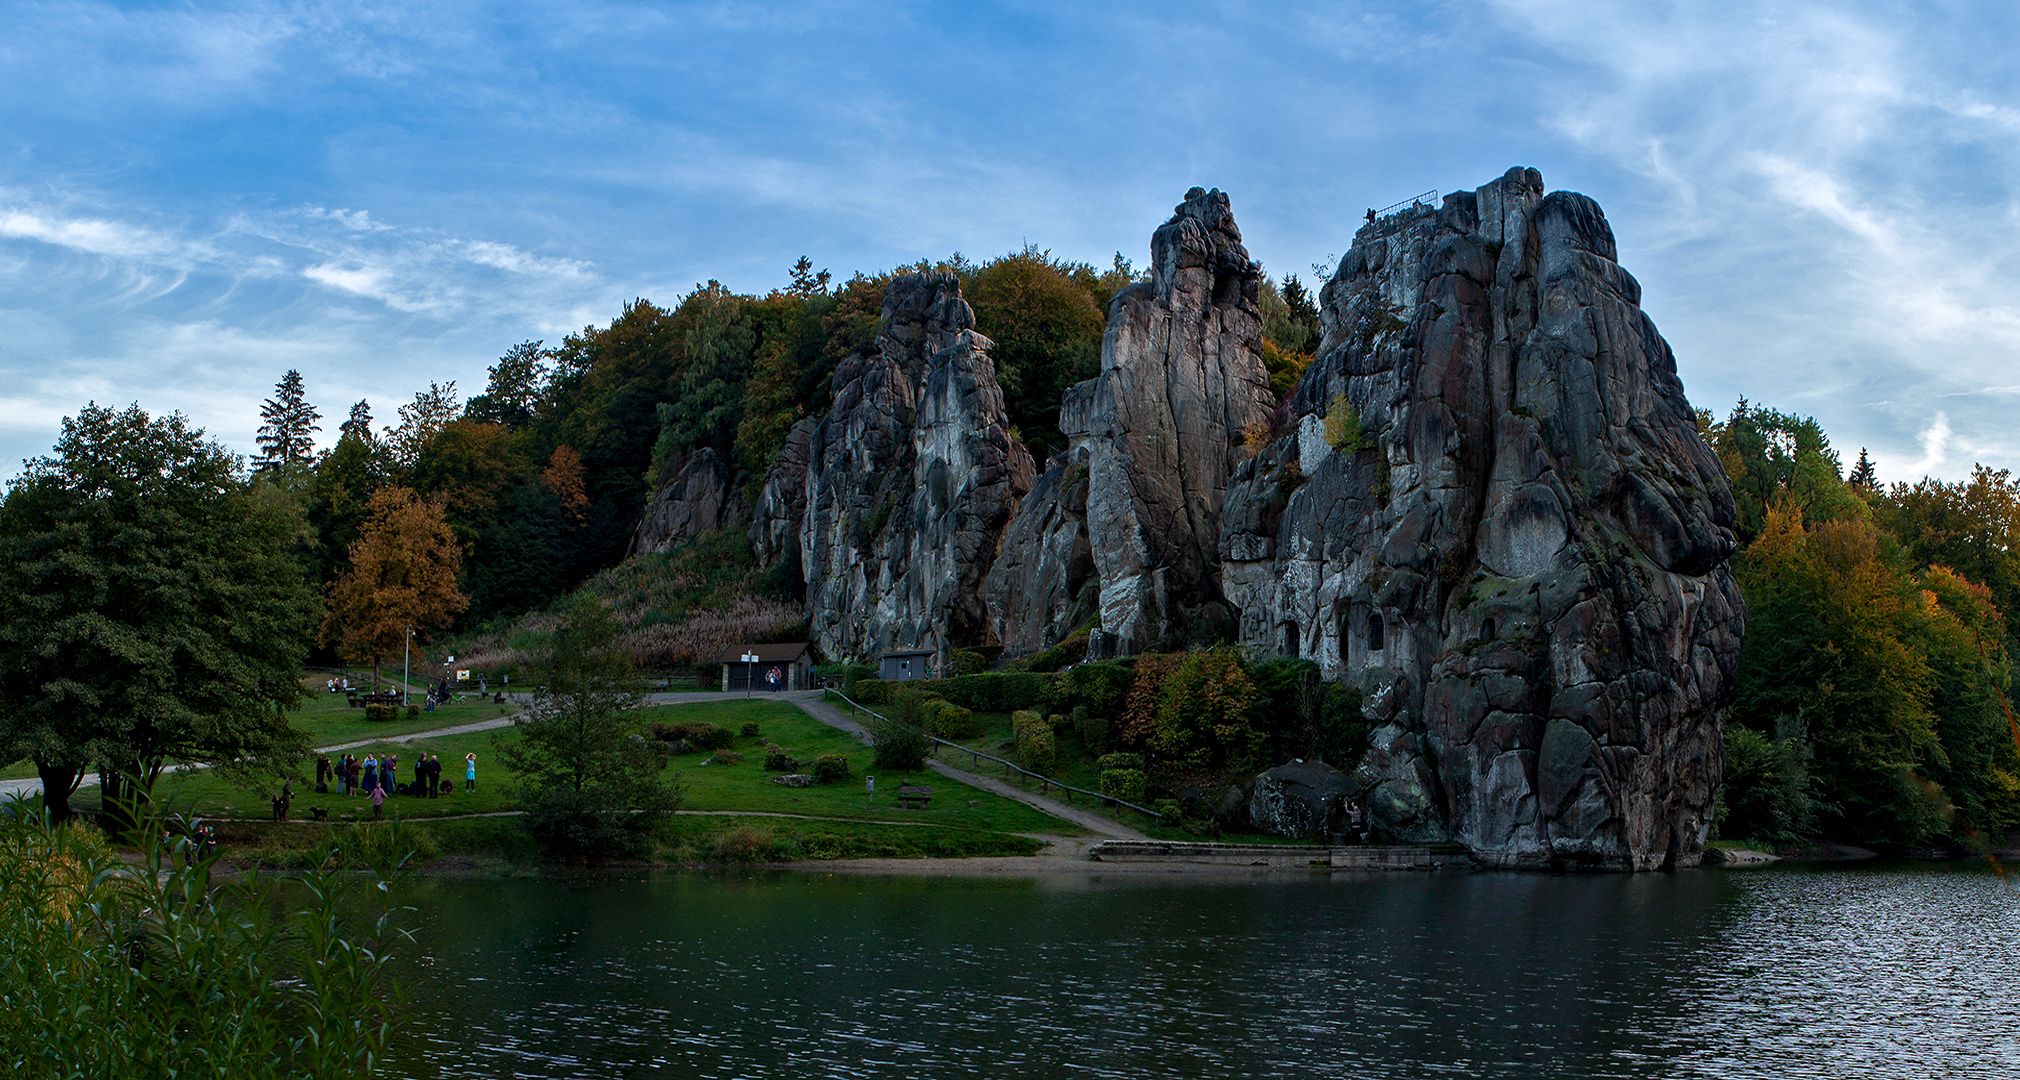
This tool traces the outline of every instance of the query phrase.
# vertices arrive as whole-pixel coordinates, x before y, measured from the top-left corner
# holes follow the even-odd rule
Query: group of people
[[[326,689],[329,694],[348,693],[351,689],[350,683],[347,677],[338,677],[326,680]]]
[[[317,791],[327,793],[333,783],[346,796],[357,795],[369,798],[373,803],[375,817],[382,815],[384,800],[390,795],[408,795],[432,798],[454,790],[453,781],[443,782],[444,767],[436,754],[422,754],[413,766],[413,779],[410,785],[398,782],[398,756],[389,754],[382,758],[371,755],[360,757],[344,753],[333,762],[328,756],[319,758],[317,764]],[[465,791],[475,791],[477,758],[472,751],[465,758]]]

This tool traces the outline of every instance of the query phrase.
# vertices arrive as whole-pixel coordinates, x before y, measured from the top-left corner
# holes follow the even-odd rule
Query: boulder
[[[1358,769],[1374,830],[1397,841],[1457,841],[1486,865],[1642,869],[1699,861],[1721,769],[1721,729],[1745,617],[1731,569],[1733,502],[1721,464],[1700,435],[1668,346],[1639,305],[1640,287],[1618,263],[1612,231],[1596,203],[1574,192],[1547,193],[1537,172],[1518,168],[1478,190],[1453,192],[1436,208],[1418,204],[1363,226],[1319,296],[1323,342],[1277,429],[1230,477],[1218,545],[1223,593],[1238,612],[1241,642],[1263,653],[1300,656],[1362,690],[1374,736]]]
[[[750,516],[750,505],[744,494],[745,473],[732,469],[714,448],[704,448],[684,459],[673,462],[667,472],[668,477],[652,498],[639,523],[632,545],[634,554],[660,553],[683,541],[728,528],[741,528]]]
[[[1325,839],[1344,829],[1347,805],[1357,793],[1353,779],[1321,761],[1288,763],[1265,771],[1256,777],[1248,805],[1249,820],[1256,828],[1290,839]]]

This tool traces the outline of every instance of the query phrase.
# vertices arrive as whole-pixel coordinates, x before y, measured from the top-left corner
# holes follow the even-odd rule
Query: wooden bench
[[[934,791],[933,787],[925,786],[900,786],[897,795],[901,808],[906,809],[925,809],[931,801]]]

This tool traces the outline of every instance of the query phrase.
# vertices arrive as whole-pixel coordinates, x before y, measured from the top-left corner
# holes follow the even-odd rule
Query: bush
[[[685,741],[698,750],[711,750],[728,749],[733,745],[734,738],[727,728],[701,721],[682,721],[671,724],[654,724],[652,730],[654,737],[663,742]]]
[[[411,721],[420,719],[422,712],[422,706],[409,704],[406,708],[407,719]]]
[[[1147,777],[1143,771],[1136,769],[1106,769],[1100,773],[1100,788],[1103,795],[1141,805],[1147,796]]]
[[[1250,710],[1260,696],[1239,649],[1224,647],[1169,657],[1141,657],[1127,706],[1125,735],[1143,741],[1177,767],[1190,769],[1224,767],[1242,771],[1252,766],[1261,753],[1265,736],[1254,727]]]
[[[1056,763],[1056,748],[1052,728],[1037,711],[1023,710],[1013,714],[1012,725],[1016,751],[1024,760],[1026,767],[1041,774],[1051,773]]]
[[[1333,398],[1323,422],[1327,442],[1342,453],[1353,454],[1373,446],[1373,441],[1365,431],[1356,410],[1344,396]]]
[[[799,771],[799,763],[782,748],[775,746],[767,747],[763,761],[763,768],[770,772],[794,773]]]
[[[1180,821],[1182,817],[1182,807],[1178,800],[1170,798],[1156,800],[1152,807],[1159,812],[1165,824],[1174,824]]]
[[[391,705],[372,704],[364,707],[365,719],[370,722],[390,722],[395,720],[398,714],[398,707]]]
[[[933,709],[929,730],[938,737],[950,740],[959,740],[972,738],[981,732],[972,710],[941,700]]]
[[[727,749],[717,749],[711,757],[715,764],[725,766],[739,764],[744,761],[744,756],[740,753]]]
[[[1088,631],[1083,630],[1071,635],[1053,646],[1034,655],[1028,662],[1028,671],[1041,673],[1058,671],[1062,668],[1081,663],[1085,658],[1090,635]]]
[[[847,779],[851,774],[851,768],[845,755],[830,753],[817,756],[813,762],[811,772],[817,782],[830,783]]]
[[[989,661],[982,653],[973,650],[957,649],[951,653],[950,667],[954,676],[984,673],[987,669]]]
[[[917,725],[889,719],[872,717],[867,725],[872,737],[873,761],[876,768],[912,771],[922,768],[932,749],[932,744],[926,732]]]
[[[761,733],[761,728],[759,723],[755,721],[747,721],[742,724],[739,733],[742,737],[751,738],[759,737]]]
[[[1102,771],[1117,770],[1131,770],[1142,771],[1145,767],[1145,761],[1141,754],[1119,752],[1103,755],[1098,762],[1098,766]]]
[[[1042,707],[1050,704],[1055,694],[1056,676],[1033,672],[1000,672],[965,676],[939,682],[933,689],[954,703],[979,712],[1003,712]]]
[[[1114,718],[1120,714],[1134,678],[1134,670],[1117,662],[1105,661],[1078,665],[1061,677],[1061,703],[1076,708],[1085,707],[1092,715],[1104,718]]]
[[[872,676],[859,678],[851,684],[845,682],[844,693],[863,705],[874,707],[885,703],[894,686],[903,685]]]
[[[927,706],[942,700],[935,694],[916,686],[907,686],[887,693],[887,708],[881,710],[891,718],[910,725],[923,726],[927,723]]]

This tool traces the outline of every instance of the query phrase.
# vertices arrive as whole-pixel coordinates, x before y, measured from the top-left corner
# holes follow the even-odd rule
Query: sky
[[[480,392],[489,365],[513,344],[609,322],[635,296],[669,305],[709,278],[755,294],[781,285],[800,254],[841,277],[960,252],[975,260],[1032,245],[1103,268],[1119,253],[1143,265],[1151,232],[1193,184],[1227,190],[1252,255],[1276,278],[1338,260],[1368,208],[1483,184],[1519,164],[1601,203],[1695,405],[1723,414],[1740,398],[1819,419],[1848,464],[1867,447],[1883,480],[1967,477],[1975,463],[2020,470],[2020,63],[2020,6],[1996,3],[1586,2],[1539,0],[1289,3],[522,3],[0,3],[0,478],[52,447],[63,419],[88,402],[182,412],[230,447],[251,453],[260,404],[288,368],[301,371],[330,443],[352,402],[368,398],[381,421],[433,380]]]

